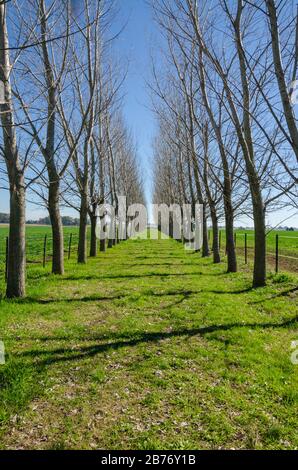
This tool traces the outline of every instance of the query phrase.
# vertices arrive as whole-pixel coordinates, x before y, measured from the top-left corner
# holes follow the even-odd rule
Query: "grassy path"
[[[119,245],[82,268],[69,263],[65,277],[58,279],[36,266],[29,270],[29,298],[21,302],[0,301],[0,338],[6,345],[6,364],[0,367],[0,448],[27,449],[114,449],[271,448],[298,448],[298,367],[290,362],[291,341],[298,340],[297,278],[271,279],[266,289],[250,290],[251,274],[244,271],[236,275],[225,275],[225,265],[212,266],[211,260],[201,260],[197,254],[186,253],[181,245],[174,241],[131,241]]]

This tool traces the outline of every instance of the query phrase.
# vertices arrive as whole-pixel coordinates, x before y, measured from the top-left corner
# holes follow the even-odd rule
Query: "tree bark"
[[[228,268],[228,272],[237,272],[237,264],[233,234],[233,217],[232,194],[232,186],[229,165],[222,136],[220,125],[216,121],[211,107],[209,101],[206,88],[205,71],[203,57],[203,49],[200,41],[199,69],[201,89],[204,103],[216,137],[219,150],[222,162],[224,178],[223,187],[224,204],[226,228],[226,238],[228,246],[227,254]]]
[[[174,230],[173,223],[173,219],[171,214],[170,213],[169,222],[169,237],[172,238],[173,238],[173,228]]]
[[[100,242],[100,252],[106,252],[107,247],[106,240],[107,239],[101,239]],[[102,228],[104,221],[104,217],[100,217],[101,231],[102,229]]]
[[[6,19],[6,5],[3,1],[0,5],[0,82],[3,87],[4,97],[4,102],[0,103],[0,113],[3,136],[4,155],[9,182],[10,194],[10,220],[9,233],[7,285],[6,294],[8,298],[21,297],[25,297],[25,272],[26,268],[25,251],[25,191],[24,170],[21,166],[17,144],[16,129],[14,122],[12,95],[10,79],[10,74],[11,70],[9,52],[9,44]]]
[[[88,199],[87,195],[82,193],[81,198],[80,218],[79,233],[78,256],[78,263],[82,264],[86,264],[87,260],[87,229],[88,207]]]
[[[215,209],[212,207],[211,208],[210,207],[212,224],[213,238],[212,242],[213,246],[213,260],[214,264],[217,264],[221,262],[221,260],[219,248],[219,235],[218,220]]]
[[[277,8],[274,0],[267,0],[266,3],[268,13],[270,28],[271,42],[275,72],[285,117],[291,140],[291,145],[295,154],[298,163],[298,131],[296,123],[295,113],[293,108],[288,90],[288,85],[286,81],[286,76],[282,61],[279,26],[278,25]]]
[[[64,243],[63,226],[60,211],[59,199],[60,193],[60,184],[59,180],[52,183],[49,188],[48,203],[48,209],[51,222],[52,231],[53,247],[52,269],[52,273],[58,275],[64,275]]]
[[[93,214],[91,216],[90,214],[91,228],[91,232],[90,251],[90,257],[96,257],[97,255],[97,237],[96,233],[97,221],[97,216]]]
[[[208,230],[206,212],[206,206],[204,202],[202,190],[200,182],[199,172],[198,169],[198,164],[196,158],[194,147],[192,149],[192,158],[194,169],[194,176],[197,194],[197,198],[199,202],[199,203],[203,205],[203,238],[202,253],[202,257],[208,257],[210,253],[209,251],[208,236]]]
[[[113,239],[109,238],[108,241],[108,248],[112,248],[113,246]]]
[[[226,200],[225,207],[225,221],[226,229],[225,227],[226,235],[226,239],[227,261],[228,267],[227,272],[230,273],[237,272],[237,260],[235,247],[234,236],[234,220],[233,211],[230,203]]]
[[[22,174],[16,176],[15,185],[10,190],[10,216],[9,237],[8,260],[8,272],[6,296],[9,298],[21,297],[25,297],[25,281],[26,259],[25,236],[25,198],[24,179]]]
[[[202,257],[209,257],[210,253],[209,249],[208,236],[208,228],[206,212],[206,206],[207,205],[203,204],[203,238],[202,253]]]
[[[254,266],[253,287],[261,287],[266,285],[266,240],[265,213],[263,201],[262,192],[259,175],[255,164],[254,151],[254,144],[252,136],[250,110],[250,91],[244,50],[242,42],[241,20],[243,9],[243,0],[238,0],[238,6],[236,19],[234,24],[235,30],[235,37],[240,68],[243,97],[243,121],[242,126],[238,119],[237,113],[233,104],[231,107],[235,122],[240,144],[243,152],[251,194],[253,208],[255,235],[255,253]],[[232,101],[229,90],[227,90],[227,96],[232,104]]]
[[[204,170],[203,175],[203,179],[204,183],[209,206],[210,210],[212,224],[213,232],[213,242],[212,240],[213,248],[212,247],[213,255],[213,261],[215,265],[221,262],[219,247],[219,238],[218,219],[216,209],[216,204],[211,192],[208,179],[208,170],[209,166],[208,155],[208,142],[206,138],[205,145]],[[208,226],[207,228],[207,238],[208,236]]]
[[[108,248],[112,248],[114,246],[115,242],[115,228],[113,224],[114,223],[113,220],[108,228],[109,230],[108,247]]]
[[[60,210],[60,184],[61,178],[55,162],[55,147],[56,125],[57,95],[57,83],[55,79],[54,67],[51,62],[50,55],[47,44],[48,32],[48,17],[46,9],[46,5],[44,0],[40,0],[39,5],[39,16],[42,40],[41,45],[44,72],[47,88],[47,104],[48,108],[47,113],[46,146],[42,146],[38,133],[36,133],[36,141],[43,154],[47,168],[49,184],[48,203],[48,208],[52,227],[53,251],[52,270],[53,274],[64,275],[64,243],[63,228]]]
[[[254,225],[255,233],[254,265],[253,288],[262,287],[266,284],[266,236],[265,213],[262,200],[257,193],[253,200]]]

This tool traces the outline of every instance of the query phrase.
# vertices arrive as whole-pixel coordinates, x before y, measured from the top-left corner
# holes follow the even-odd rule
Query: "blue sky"
[[[120,23],[124,18],[128,18],[128,22],[124,32],[122,34],[117,46],[130,60],[130,65],[129,72],[126,84],[125,113],[128,123],[131,127],[137,140],[140,159],[143,171],[147,201],[149,203],[152,199],[152,188],[151,163],[153,158],[152,145],[152,140],[155,130],[155,118],[153,113],[150,109],[151,102],[150,101],[149,91],[146,87],[146,79],[150,79],[151,59],[152,53],[155,61],[159,59],[160,45],[164,42],[157,26],[154,22],[152,12],[146,0],[120,0],[121,8],[119,15]],[[298,216],[297,211],[291,209],[272,213],[267,216],[267,223],[274,226],[280,224],[298,227]],[[252,220],[242,216],[236,223],[237,226],[242,225],[252,226]],[[290,215],[290,219],[282,222],[289,217]]]
[[[118,54],[122,54],[129,59],[129,68],[128,75],[125,86],[124,111],[128,124],[131,128],[137,143],[140,162],[142,169],[142,173],[145,185],[146,198],[148,203],[152,200],[152,188],[151,165],[153,156],[152,153],[152,141],[155,131],[155,117],[151,109],[150,95],[145,82],[150,78],[151,62],[151,55],[154,54],[155,58],[158,53],[155,44],[162,41],[159,30],[153,19],[151,8],[145,0],[120,0],[121,10],[119,13],[119,20],[121,24],[126,18],[128,22],[125,29],[119,38],[117,46]]]
[[[118,0],[119,11],[114,31],[119,31],[125,23],[126,25],[115,45],[115,54],[125,63],[129,63],[128,75],[124,87],[124,114],[137,142],[139,158],[145,185],[146,199],[150,204],[152,193],[152,179],[151,166],[153,157],[152,140],[155,133],[155,118],[151,108],[150,94],[145,81],[150,78],[151,62],[151,54],[158,60],[159,50],[158,46],[163,42],[157,26],[153,20],[151,9],[146,0]],[[44,208],[27,204],[27,219],[32,218],[36,219],[48,214]],[[275,225],[287,218],[293,211],[286,211],[270,214],[267,219],[267,223]],[[8,197],[1,189],[0,206],[0,212],[8,212]],[[282,225],[293,225],[298,227],[298,214],[286,222]],[[237,225],[252,225],[251,221],[244,219],[237,221]],[[76,215],[70,210],[63,210],[63,214]]]

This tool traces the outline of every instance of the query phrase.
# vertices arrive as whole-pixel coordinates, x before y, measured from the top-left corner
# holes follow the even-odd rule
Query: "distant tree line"
[[[75,218],[67,216],[61,216],[62,224],[64,226],[78,226],[80,221],[79,218]],[[45,217],[37,220],[28,220],[26,223],[29,225],[34,225],[32,224],[39,225],[51,225],[50,217]]]
[[[9,220],[10,220],[9,214],[1,213],[0,214],[0,223],[5,224],[9,224]]]
[[[63,216],[61,217],[63,226],[78,226],[80,221],[79,222],[79,218],[76,218],[68,216]],[[27,219],[26,224],[31,225],[51,225],[50,217],[42,217],[44,218],[40,218],[37,220],[28,220]],[[3,224],[9,224],[10,219],[9,214],[4,213],[0,213],[0,223]]]

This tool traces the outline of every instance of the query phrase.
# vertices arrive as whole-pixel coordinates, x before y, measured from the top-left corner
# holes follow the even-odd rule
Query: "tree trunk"
[[[9,236],[8,259],[8,272],[6,296],[9,298],[21,297],[25,297],[25,282],[26,260],[25,235],[25,198],[24,179],[22,174],[17,176],[16,177],[16,184],[10,191],[10,219]]]
[[[61,182],[57,181],[50,184],[48,199],[48,209],[51,222],[52,229],[53,247],[52,270],[52,274],[63,275],[64,273],[64,240],[62,220],[61,218],[59,201],[60,189],[60,183]]]
[[[113,224],[113,220],[109,227],[109,235],[108,244],[108,248],[112,248],[114,246],[115,242],[115,230]]]
[[[213,240],[212,242],[213,246],[213,260],[214,264],[217,264],[221,262],[219,247],[219,236],[218,219],[214,208],[211,208],[211,218],[212,222]]]
[[[255,239],[254,262],[253,288],[266,286],[266,234],[265,217],[263,205],[262,200],[258,200],[255,197],[253,203],[254,221]]]
[[[210,253],[209,254],[208,235],[208,231],[206,211],[206,205],[204,202],[204,200],[201,186],[199,173],[198,164],[196,157],[194,142],[192,137],[191,141],[192,143],[191,150],[194,172],[194,176],[197,194],[197,199],[202,206],[203,204],[203,236],[202,253],[202,257],[208,257]]]
[[[1,2],[0,7],[0,81],[2,90],[4,94],[0,103],[0,113],[2,132],[1,146],[6,165],[9,182],[10,194],[10,217],[9,234],[7,284],[6,294],[8,298],[21,297],[25,297],[25,272],[26,268],[25,251],[25,186],[23,169],[19,158],[19,153],[17,143],[16,128],[14,124],[14,120],[11,85],[10,81],[11,67],[9,53],[9,45],[6,18],[6,2]]]
[[[107,249],[106,243],[106,239],[100,239],[100,252],[106,252],[106,247]],[[102,232],[104,221],[104,217],[100,217],[101,230],[101,234]]]
[[[226,236],[226,241],[227,261],[228,267],[226,272],[231,273],[237,272],[237,260],[235,247],[234,236],[234,220],[232,208],[226,200],[225,209],[225,214]]]
[[[206,212],[206,207],[204,203],[203,205],[203,238],[202,253],[202,257],[208,257],[210,254],[209,250],[208,237],[208,228]]]
[[[87,260],[87,228],[88,206],[88,202],[87,198],[86,193],[85,193],[81,195],[80,221],[79,230],[78,258],[78,263],[82,264],[86,264]]]
[[[243,123],[237,122],[237,132],[244,156],[252,200],[254,220],[255,236],[255,253],[254,266],[253,287],[261,287],[266,285],[266,240],[265,217],[265,213],[262,195],[262,190],[258,170],[255,164],[254,143],[252,135],[250,108],[250,91],[247,66],[242,40],[241,21],[241,17],[243,10],[243,4],[238,0],[238,7],[237,22],[235,22],[235,28],[237,48],[241,74],[241,79],[243,95]],[[231,113],[237,118],[237,112],[234,108]],[[232,100],[230,95],[230,102]]]
[[[97,255],[97,237],[96,233],[97,221],[97,216],[93,214],[91,216],[90,214],[91,228],[91,233],[90,252],[90,257],[96,257]]]
[[[229,165],[223,140],[220,126],[216,121],[211,107],[209,101],[206,89],[205,72],[203,57],[203,51],[201,39],[197,31],[200,47],[199,63],[200,77],[200,82],[204,103],[215,134],[223,166],[224,182],[223,192],[226,228],[226,239],[228,247],[227,253],[228,259],[228,272],[237,272],[237,263],[234,243],[233,222],[232,187]],[[208,56],[208,51],[204,49],[205,52]]]
[[[271,42],[273,57],[273,62],[283,108],[285,120],[286,120],[291,140],[291,145],[295,154],[297,162],[298,164],[298,134],[297,123],[296,121],[294,107],[291,103],[291,98],[289,93],[287,80],[286,76],[287,72],[282,63],[282,55],[280,39],[281,34],[279,30],[278,10],[274,0],[267,0],[266,4],[268,13],[271,37]]]
[[[172,238],[173,238],[173,229],[174,231],[173,223],[173,219],[171,214],[170,213],[169,222],[169,237]]]

